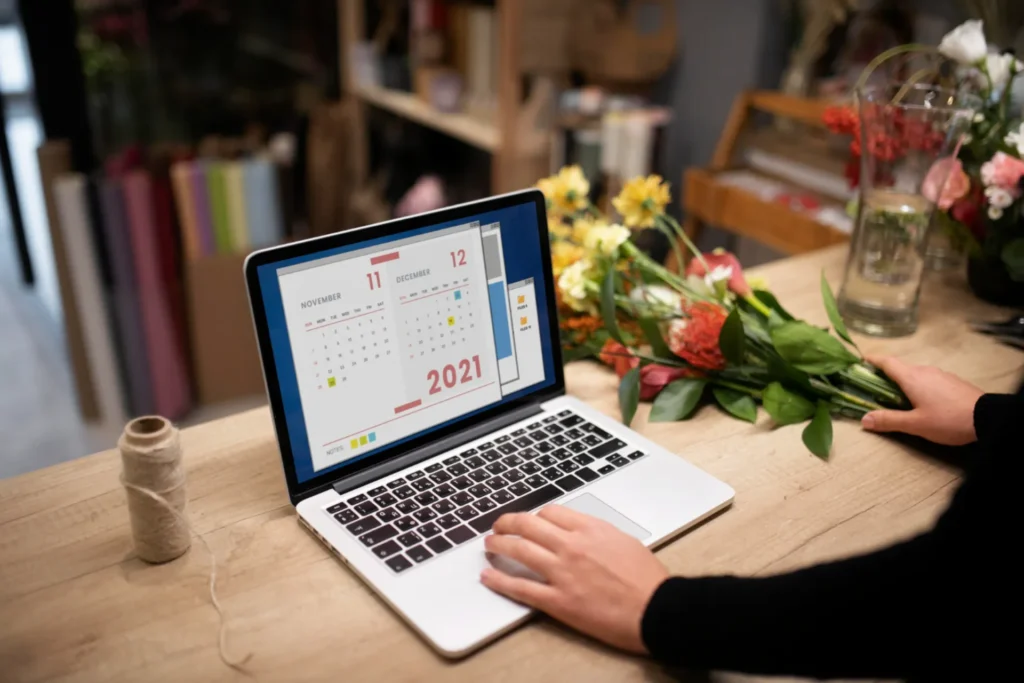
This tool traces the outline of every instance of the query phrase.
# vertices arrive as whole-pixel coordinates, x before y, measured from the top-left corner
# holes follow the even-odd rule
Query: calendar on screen
[[[485,264],[485,233],[477,222],[337,255],[280,271],[281,292],[314,467],[318,470],[358,456],[431,426],[500,400],[503,382],[517,381],[521,373],[507,374],[515,366],[513,314],[503,279],[497,304],[490,288],[495,280],[493,257]]]

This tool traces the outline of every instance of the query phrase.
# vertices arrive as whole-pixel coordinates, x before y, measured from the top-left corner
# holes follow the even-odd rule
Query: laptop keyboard
[[[324,509],[395,573],[402,573],[490,530],[495,521],[506,513],[531,511],[608,474],[646,455],[567,409],[424,467],[389,481]]]

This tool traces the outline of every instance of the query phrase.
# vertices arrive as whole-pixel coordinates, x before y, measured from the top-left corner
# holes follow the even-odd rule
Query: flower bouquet
[[[931,83],[977,96],[978,106],[966,137],[954,156],[937,160],[921,188],[929,200],[936,203],[932,241],[944,241],[970,256],[971,282],[978,295],[1002,303],[1024,303],[1024,224],[1021,219],[1024,190],[1024,124],[1021,120],[1021,104],[1024,99],[1024,79],[1017,79],[1024,69],[1024,65],[1011,54],[994,51],[987,43],[980,20],[968,21],[947,34],[937,47],[917,44],[900,45],[882,53],[866,67],[855,87],[855,92],[866,84],[877,69],[890,60],[907,54],[941,58],[936,66],[919,69],[904,79],[902,93],[919,84]],[[852,135],[847,176],[854,188],[859,183],[863,150],[875,158],[890,159],[904,153],[915,144],[929,142],[896,124],[889,127],[897,135],[868,134],[853,106],[843,105],[826,110],[823,122],[834,132]]]
[[[859,418],[872,409],[910,407],[898,386],[861,358],[837,310],[833,293],[823,275],[820,283],[824,304],[835,335],[793,317],[767,289],[751,287],[734,255],[723,251],[702,254],[664,209],[670,199],[668,186],[656,175],[629,181],[612,203],[625,225],[612,222],[588,201],[589,184],[577,166],[537,183],[547,200],[563,338],[570,359],[595,354],[621,377],[618,395],[623,422],[630,424],[640,400],[652,401],[651,421],[672,421],[690,418],[704,399],[715,401],[725,411],[740,419],[755,423],[759,403],[778,426],[806,422],[802,440],[813,454],[827,459],[832,443],[832,417]],[[631,230],[651,227],[667,234],[674,245],[683,244],[693,257],[683,275],[671,272],[641,251],[631,240]]]

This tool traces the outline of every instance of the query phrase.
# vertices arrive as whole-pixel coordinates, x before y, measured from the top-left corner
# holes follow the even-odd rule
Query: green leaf
[[[832,290],[825,276],[824,271],[821,272],[821,292],[825,308],[830,321],[837,334],[844,340],[856,348],[856,344],[851,338],[845,324],[840,315],[838,310],[837,303]]]
[[[785,384],[794,385],[808,390],[812,390],[809,376],[804,372],[797,369],[775,354],[770,354],[767,359],[767,373],[769,377]]]
[[[756,405],[751,396],[739,391],[725,387],[713,386],[712,391],[715,398],[719,405],[725,410],[738,418],[755,424],[757,416]]]
[[[770,329],[770,334],[774,347],[781,357],[798,370],[814,375],[828,375],[844,369],[859,360],[841,342],[826,331],[812,326],[801,321],[788,321]]]
[[[773,294],[764,290],[754,290],[754,296],[767,306],[779,314],[782,319],[786,321],[796,320],[779,302]]]
[[[739,309],[735,306],[728,315],[720,332],[719,340],[719,346],[725,359],[729,364],[736,365],[742,364],[745,352],[746,338]]]
[[[615,294],[615,285],[616,271],[612,266],[606,274],[602,283],[601,292],[600,311],[607,331],[612,338],[620,343],[624,343],[622,336],[617,324]]]
[[[650,421],[654,422],[675,421],[689,417],[695,409],[703,393],[707,381],[696,379],[679,379],[668,384],[657,396],[651,409]]]
[[[824,460],[828,459],[833,439],[833,433],[832,422],[828,404],[820,400],[817,405],[813,419],[805,428],[802,434],[802,440],[809,450],[815,455]]]
[[[672,358],[674,355],[664,340],[656,320],[652,318],[641,318],[637,321],[643,333],[646,340],[651,347],[653,356],[660,358]]]
[[[1024,238],[1016,238],[1007,243],[1003,248],[1001,252],[1001,259],[1007,268],[1007,272],[1014,281],[1024,281]]]
[[[762,395],[763,406],[777,425],[782,426],[802,422],[810,418],[815,412],[815,404],[798,394],[787,389],[777,382],[773,382],[766,387]]]
[[[627,372],[620,382],[618,393],[619,405],[623,423],[629,427],[635,414],[639,402],[640,382],[640,373],[639,366]]]

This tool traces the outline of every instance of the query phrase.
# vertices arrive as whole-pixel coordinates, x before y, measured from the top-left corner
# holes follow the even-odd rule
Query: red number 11
[[[381,286],[380,276],[378,271],[373,272],[369,273],[368,272],[366,276],[368,280],[371,291],[372,290]]]

